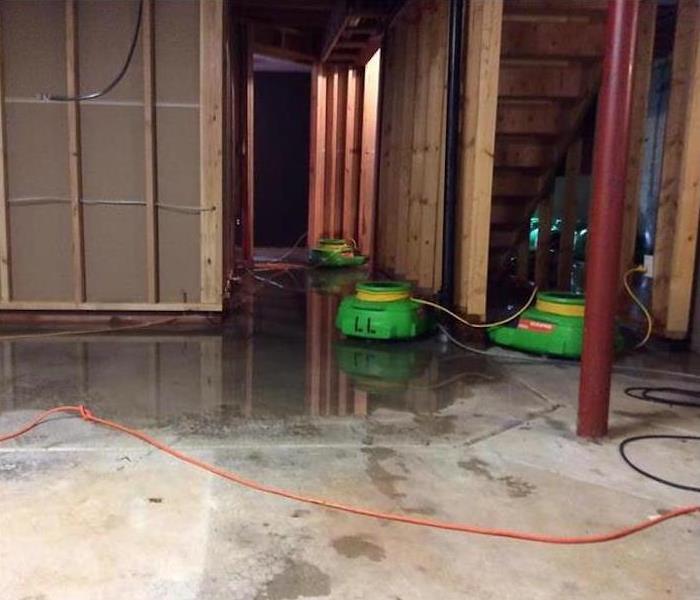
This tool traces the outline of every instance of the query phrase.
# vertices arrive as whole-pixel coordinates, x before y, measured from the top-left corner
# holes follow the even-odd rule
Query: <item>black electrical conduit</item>
[[[445,171],[442,268],[442,283],[439,295],[442,305],[450,307],[454,305],[455,247],[456,233],[456,213],[458,176],[459,124],[461,83],[462,38],[463,22],[463,0],[450,0],[449,21],[447,94]]]
[[[76,102],[94,100],[99,98],[107,94],[119,84],[125,75],[131,63],[136,48],[143,17],[143,4],[144,0],[139,0],[138,10],[136,23],[126,58],[120,70],[110,83],[102,89],[97,91],[73,96],[43,93],[39,95],[39,98],[48,102]]]

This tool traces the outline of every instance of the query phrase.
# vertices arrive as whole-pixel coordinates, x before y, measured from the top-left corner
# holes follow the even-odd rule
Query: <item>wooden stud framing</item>
[[[6,125],[3,54],[3,32],[2,15],[0,11],[0,301],[5,302],[10,301],[12,295],[11,272],[11,255],[9,209],[8,200],[7,157],[6,142]]]
[[[442,286],[442,273],[444,222],[444,209],[445,169],[447,120],[446,116],[447,102],[447,68],[448,20],[447,7],[444,14],[440,38],[442,42],[440,51],[443,56],[443,66],[444,72],[442,82],[442,117],[440,137],[440,146],[438,163],[439,167],[437,201],[436,240],[434,256],[433,279],[433,291],[438,292]]]
[[[247,42],[246,53],[246,142],[245,146],[246,158],[246,174],[247,184],[245,201],[247,214],[246,229],[247,249],[247,258],[252,261],[255,242],[254,237],[255,209],[254,196],[255,192],[254,175],[254,159],[255,153],[254,102],[255,94],[253,60],[252,39],[254,35],[254,25],[248,25],[246,38]]]
[[[159,275],[158,208],[156,132],[155,89],[155,25],[154,0],[144,0],[143,11],[143,52],[144,102],[145,156],[145,174],[146,234],[147,300],[154,303],[159,302]]]
[[[573,256],[574,236],[577,217],[578,193],[578,185],[581,167],[582,147],[582,142],[579,138],[569,149],[566,160],[565,174],[564,201],[562,224],[560,234],[557,273],[557,287],[561,290],[568,290],[570,285]]]
[[[330,230],[333,237],[342,237],[343,231],[343,199],[345,172],[345,157],[346,121],[347,117],[346,108],[348,89],[348,69],[341,68],[336,71],[336,82],[334,102],[334,112],[337,131],[333,151],[335,155],[335,165],[334,176],[331,181],[333,189],[332,201],[330,203]]]
[[[224,50],[223,71],[223,103],[224,107],[223,128],[224,133],[222,159],[223,168],[222,229],[223,252],[222,259],[222,275],[224,279],[222,305],[222,310],[228,313],[233,307],[233,287],[237,254],[236,246],[237,230],[235,215],[240,201],[238,172],[239,166],[236,150],[236,134],[238,126],[236,122],[236,105],[238,101],[238,94],[234,92],[234,79],[236,75],[234,64],[235,42],[231,42],[234,35],[231,14],[227,11],[223,27]]]
[[[337,103],[336,98],[338,91],[338,82],[339,76],[337,70],[328,70],[327,77],[326,100],[326,128],[325,155],[326,161],[325,165],[324,198],[324,235],[332,237],[336,234],[333,228],[336,220],[333,214],[336,204],[335,197],[336,191],[337,167],[338,126]]]
[[[444,144],[447,50],[447,36],[448,8],[447,3],[437,3],[437,10],[431,17],[429,31],[429,45],[427,50],[429,54],[428,75],[427,83],[428,88],[426,124],[425,155],[421,205],[418,284],[422,288],[431,288],[436,292],[439,286],[439,279],[436,283],[436,273],[441,270],[441,258],[437,259],[437,249],[442,247],[441,230],[443,201],[441,184],[444,174],[443,148]]]
[[[405,74],[408,63],[408,50],[412,45],[412,40],[408,40],[407,25],[404,21],[398,23],[402,26],[397,28],[394,46],[395,65],[394,70],[394,78],[391,85],[393,89],[391,109],[392,119],[391,149],[392,163],[386,195],[387,200],[386,225],[386,243],[385,268],[394,273],[399,273],[398,258],[397,254],[399,231],[402,226],[400,217],[401,207],[399,185],[403,159],[402,149],[404,141],[403,112],[404,103],[409,101],[405,88]],[[405,221],[401,230],[405,232]]]
[[[465,76],[465,104],[463,108],[461,179],[458,222],[460,249],[457,255],[457,304],[469,314],[484,318],[486,313],[486,296],[489,250],[490,220],[500,58],[503,0],[472,0],[469,4],[466,71]]]
[[[224,0],[209,0],[200,4],[200,203],[203,208],[214,208],[202,212],[200,221],[201,243],[201,282],[200,289],[201,301],[205,303],[221,303],[223,288],[222,253],[223,247],[222,227],[223,187],[223,31]],[[252,222],[252,211],[249,217]]]
[[[376,191],[376,178],[377,128],[381,56],[378,52],[367,64],[364,71],[361,145],[358,221],[358,235],[357,239],[360,251],[374,260],[374,247]]]
[[[700,129],[700,4],[695,0],[679,0],[672,70],[672,80],[667,122],[661,192],[657,219],[652,307],[655,318],[664,330],[665,335],[672,338],[686,337],[689,322],[698,230],[698,220],[700,209],[700,138],[697,134]]]
[[[417,69],[418,48],[417,43],[418,26],[416,22],[409,20],[406,24],[406,44],[403,59],[405,63],[402,82],[400,124],[398,135],[399,143],[398,166],[395,170],[397,181],[396,189],[397,199],[397,207],[395,220],[397,233],[396,246],[396,262],[395,269],[396,273],[402,276],[408,276],[408,233],[409,222],[411,171],[413,163],[413,152],[414,122],[416,105],[414,100]]]
[[[630,135],[627,171],[625,190],[625,202],[621,251],[621,272],[625,271],[633,265],[637,230],[639,203],[642,175],[642,166],[646,125],[646,120],[653,56],[656,22],[657,4],[656,0],[641,0],[639,11],[637,36],[634,63],[634,74],[631,104]]]
[[[86,298],[86,285],[84,239],[82,200],[82,172],[80,122],[80,112],[79,101],[67,102],[69,146],[69,180],[71,208],[73,288],[73,296],[76,303],[84,302]],[[76,0],[66,0],[65,5],[66,33],[66,82],[67,96],[72,97],[78,95],[80,91],[78,73],[78,17]]]
[[[391,208],[394,198],[391,193],[391,187],[394,179],[393,172],[396,162],[396,143],[394,139],[396,132],[396,121],[394,109],[398,93],[396,89],[396,73],[399,69],[399,64],[397,60],[398,36],[396,28],[388,30],[381,58],[381,69],[382,73],[380,94],[382,106],[381,111],[381,129],[379,143],[380,158],[379,163],[379,175],[376,228],[377,242],[375,247],[376,257],[376,264],[388,271],[393,268],[393,262],[390,258],[392,245],[390,241],[391,233],[394,229],[390,224],[393,213]]]
[[[358,206],[360,159],[360,148],[362,131],[363,107],[363,72],[356,69],[349,69],[347,76],[347,87],[344,158],[343,198],[342,203],[343,208],[342,225],[343,238],[357,240],[358,218]]]
[[[312,248],[324,234],[324,196],[326,153],[326,110],[327,106],[326,95],[326,76],[321,65],[317,63],[313,66],[311,78],[311,101],[310,130],[309,205],[307,245]]]
[[[539,208],[539,216],[538,239],[535,260],[535,283],[539,288],[544,290],[548,288],[549,283],[550,261],[550,250],[552,219],[552,197],[549,195],[541,201]]]
[[[418,282],[420,276],[421,248],[421,223],[423,215],[425,166],[427,147],[427,124],[429,116],[434,110],[428,104],[428,86],[430,57],[429,52],[431,15],[424,13],[417,26],[417,36],[415,40],[415,76],[412,86],[406,89],[414,89],[413,119],[407,123],[412,129],[411,145],[407,147],[410,153],[409,173],[407,173],[408,185],[407,199],[408,203],[407,228],[402,242],[406,247],[406,258],[404,274],[408,280]]]

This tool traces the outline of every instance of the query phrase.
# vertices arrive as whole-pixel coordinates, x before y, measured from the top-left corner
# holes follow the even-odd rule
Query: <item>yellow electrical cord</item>
[[[432,307],[445,313],[467,326],[474,328],[489,328],[507,324],[520,316],[532,303],[536,296],[538,290],[535,286],[528,300],[516,313],[502,320],[490,323],[473,323],[466,320],[457,314],[442,306],[434,302],[413,297],[410,299],[417,303]],[[651,315],[646,307],[632,290],[629,283],[629,276],[635,272],[647,272],[643,266],[636,266],[625,273],[623,280],[624,286],[627,292],[643,313],[647,321],[647,330],[645,336],[634,348],[639,349],[647,343],[651,336],[653,327],[653,320]],[[397,292],[387,292],[384,294],[397,294]],[[541,301],[538,301],[539,308],[542,308]]]
[[[416,303],[426,305],[441,311],[451,316],[468,327],[477,328],[490,328],[506,324],[516,319],[531,305],[537,294],[538,288],[534,287],[530,296],[526,303],[514,314],[504,319],[495,322],[487,323],[473,323],[463,318],[457,314],[438,304],[427,300],[419,299],[414,297],[410,298]]]
[[[642,266],[637,266],[626,271],[623,280],[624,286],[627,292],[643,313],[647,322],[647,330],[644,337],[635,347],[636,350],[642,347],[647,343],[651,336],[653,328],[653,319],[649,311],[636,294],[633,292],[629,283],[629,276],[636,272],[646,273],[646,269]]]

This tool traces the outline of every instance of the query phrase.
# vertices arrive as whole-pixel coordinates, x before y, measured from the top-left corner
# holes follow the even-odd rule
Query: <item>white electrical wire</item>
[[[260,262],[269,263],[276,263],[281,262],[291,254],[300,244],[306,237],[308,232],[303,232],[291,247],[280,256],[275,258],[269,259],[261,259]]]
[[[8,203],[12,205],[26,205],[61,204],[71,204],[70,198],[47,196],[31,197],[21,197],[8,199]],[[84,205],[136,206],[146,206],[146,201],[135,199],[104,199],[84,198],[79,202]],[[155,206],[159,209],[190,214],[215,211],[216,207],[202,207],[178,205],[158,202]]]

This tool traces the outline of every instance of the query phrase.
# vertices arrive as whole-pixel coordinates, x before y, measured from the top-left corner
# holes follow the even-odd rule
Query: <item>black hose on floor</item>
[[[673,406],[700,408],[700,390],[671,387],[629,387],[625,389],[625,394],[634,399]],[[690,435],[660,434],[651,434],[628,437],[619,444],[618,449],[623,460],[627,465],[640,474],[659,483],[678,489],[700,493],[700,486],[683,484],[666,479],[653,474],[641,468],[630,459],[626,451],[628,445],[636,442],[650,440],[700,441],[700,436]],[[697,401],[681,399],[677,397],[697,399]]]
[[[678,489],[700,493],[700,486],[688,485],[668,480],[653,474],[641,468],[632,461],[627,455],[626,448],[629,444],[646,440],[656,440],[661,439],[679,441],[700,441],[700,436],[682,435],[661,435],[655,434],[653,435],[645,435],[635,436],[627,438],[620,443],[618,449],[623,460],[627,465],[640,474],[659,483]]]

